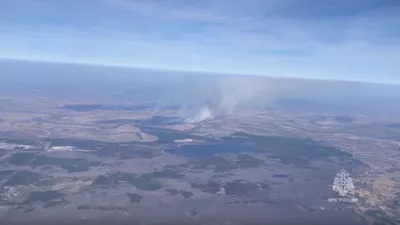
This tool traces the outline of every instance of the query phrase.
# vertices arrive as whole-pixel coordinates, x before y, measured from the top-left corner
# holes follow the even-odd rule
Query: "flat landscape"
[[[119,86],[113,92],[92,87],[93,94],[73,96],[69,90],[80,90],[71,84],[68,90],[30,89],[17,92],[3,90],[0,101],[0,221],[11,225],[32,221],[49,222],[55,221],[97,223],[166,224],[240,224],[289,223],[293,221],[327,224],[327,219],[335,224],[399,224],[400,208],[400,123],[398,98],[384,97],[377,99],[357,96],[357,105],[352,99],[333,101],[285,96],[262,102],[247,98],[240,88],[236,91],[220,89],[214,94],[193,100],[191,105],[186,104],[202,91],[188,91],[191,83],[189,78],[184,86],[186,100],[180,99],[178,95],[169,96],[160,103],[160,94],[154,93],[141,98]],[[342,169],[347,170],[355,188],[346,193],[346,197],[358,200],[353,202],[336,202],[331,199],[343,198],[333,189],[334,179]],[[229,84],[244,85],[229,77],[221,80]],[[167,89],[157,91],[165,93],[175,88],[174,83],[166,83]],[[250,77],[242,79],[250,84],[259,82]],[[240,101],[232,106],[229,95]],[[53,81],[55,88],[64,81]],[[46,91],[59,93],[50,96]],[[105,91],[111,98],[103,97]],[[145,88],[135,83],[140,90]],[[152,89],[152,83],[146,90]]]

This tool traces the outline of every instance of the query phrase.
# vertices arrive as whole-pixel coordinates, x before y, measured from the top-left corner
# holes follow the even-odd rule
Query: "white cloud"
[[[277,1],[252,0],[242,1],[200,1],[192,2],[175,0],[163,1],[104,0],[94,1],[90,4],[72,0],[70,4],[80,2],[82,10],[91,14],[68,20],[69,12],[57,11],[57,21],[38,24],[31,24],[28,17],[24,22],[17,22],[0,15],[0,43],[7,43],[0,47],[0,57],[43,59],[65,61],[74,61],[108,64],[119,64],[132,66],[195,70],[234,73],[250,73],[281,76],[324,77],[326,78],[399,81],[400,64],[395,61],[400,57],[399,32],[395,28],[400,26],[399,7],[384,7],[362,10],[362,6],[355,12],[340,16],[340,11],[336,17],[320,16],[317,9],[296,6],[299,2],[291,0]],[[28,9],[18,9],[13,6],[14,14],[24,19],[22,12],[28,12],[40,19],[41,11],[54,7],[54,3],[46,5],[42,0],[39,7]],[[299,14],[296,7],[300,10],[310,10],[309,15],[315,17],[306,17],[307,13]],[[90,6],[97,10],[89,11]],[[102,19],[94,21],[92,17]]]

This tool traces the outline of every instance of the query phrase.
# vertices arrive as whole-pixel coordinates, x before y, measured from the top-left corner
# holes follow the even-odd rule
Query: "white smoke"
[[[200,110],[194,117],[190,117],[187,119],[186,120],[187,123],[198,123],[206,120],[213,119],[214,117],[212,112],[211,109],[206,106],[200,109]]]
[[[351,101],[356,98],[360,101],[368,94],[383,93],[383,90],[391,88],[388,86],[374,86],[360,83],[303,79],[297,79],[247,76],[235,77],[230,77],[219,78],[216,82],[208,83],[207,85],[191,84],[190,89],[186,91],[184,96],[190,98],[190,107],[183,109],[182,114],[186,119],[186,123],[199,123],[206,120],[211,120],[231,115],[242,109],[264,109],[268,106],[274,106],[276,101],[288,99],[309,101],[316,104],[325,103],[343,102],[343,97],[347,97]],[[398,89],[391,89],[386,95],[398,96]],[[373,87],[381,91],[373,91]]]
[[[254,104],[261,99],[262,95],[262,91],[266,89],[265,83],[259,81],[258,79],[242,77],[230,77],[232,78],[225,79],[220,82],[218,89],[220,96],[218,110],[224,113],[229,114],[233,113],[237,108],[245,105]]]
[[[201,107],[197,108],[195,115],[187,119],[186,122],[191,123],[196,123],[201,122],[205,120],[213,119],[218,116],[224,115],[228,115],[234,113],[236,109],[242,106],[253,105],[259,102],[265,102],[265,98],[266,96],[262,94],[262,91],[266,89],[265,83],[259,82],[258,79],[242,77],[230,77],[221,80],[216,87],[216,90],[209,87],[210,92],[214,93]]]

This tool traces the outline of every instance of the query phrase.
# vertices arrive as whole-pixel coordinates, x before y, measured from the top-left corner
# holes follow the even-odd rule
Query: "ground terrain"
[[[366,83],[221,75],[65,64],[25,62],[0,60],[0,218],[0,224],[169,224],[375,224],[400,224],[400,86]],[[331,199],[344,198],[333,190],[334,179],[343,168],[353,180],[354,188],[343,196],[357,202],[335,202]]]
[[[279,221],[284,212],[290,212],[306,221],[321,220],[331,217],[339,221],[363,224],[369,222],[395,224],[399,222],[400,180],[400,130],[396,126],[400,121],[395,115],[379,118],[369,114],[329,113],[317,113],[300,108],[279,108],[259,110],[240,110],[227,116],[192,124],[179,120],[179,111],[172,109],[160,109],[155,112],[147,105],[123,104],[105,105],[100,102],[58,101],[43,99],[32,101],[28,98],[3,98],[0,117],[1,139],[0,143],[1,155],[1,216],[4,221],[21,221],[36,219],[49,220],[75,213],[79,219],[90,221],[105,218],[117,218],[117,222],[132,221],[152,223],[175,219],[190,223],[209,221],[246,221],[245,213],[254,222],[266,220]],[[358,203],[334,203],[327,200],[338,195],[331,188],[334,176],[343,168],[347,169],[355,182],[355,192],[350,195],[359,199]]]

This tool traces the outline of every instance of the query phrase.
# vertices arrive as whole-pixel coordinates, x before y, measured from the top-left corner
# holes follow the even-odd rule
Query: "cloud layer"
[[[152,0],[90,0],[86,1],[74,0],[67,1],[47,0],[16,0],[0,2],[0,57],[37,60],[120,65],[140,67],[204,71],[224,73],[257,74],[276,76],[315,77],[331,79],[364,80],[386,82],[400,82],[400,66],[398,62],[400,55],[400,2],[396,0],[339,0],[335,1],[315,0],[227,0],[223,1],[213,0],[194,1],[172,0],[168,1]]]

